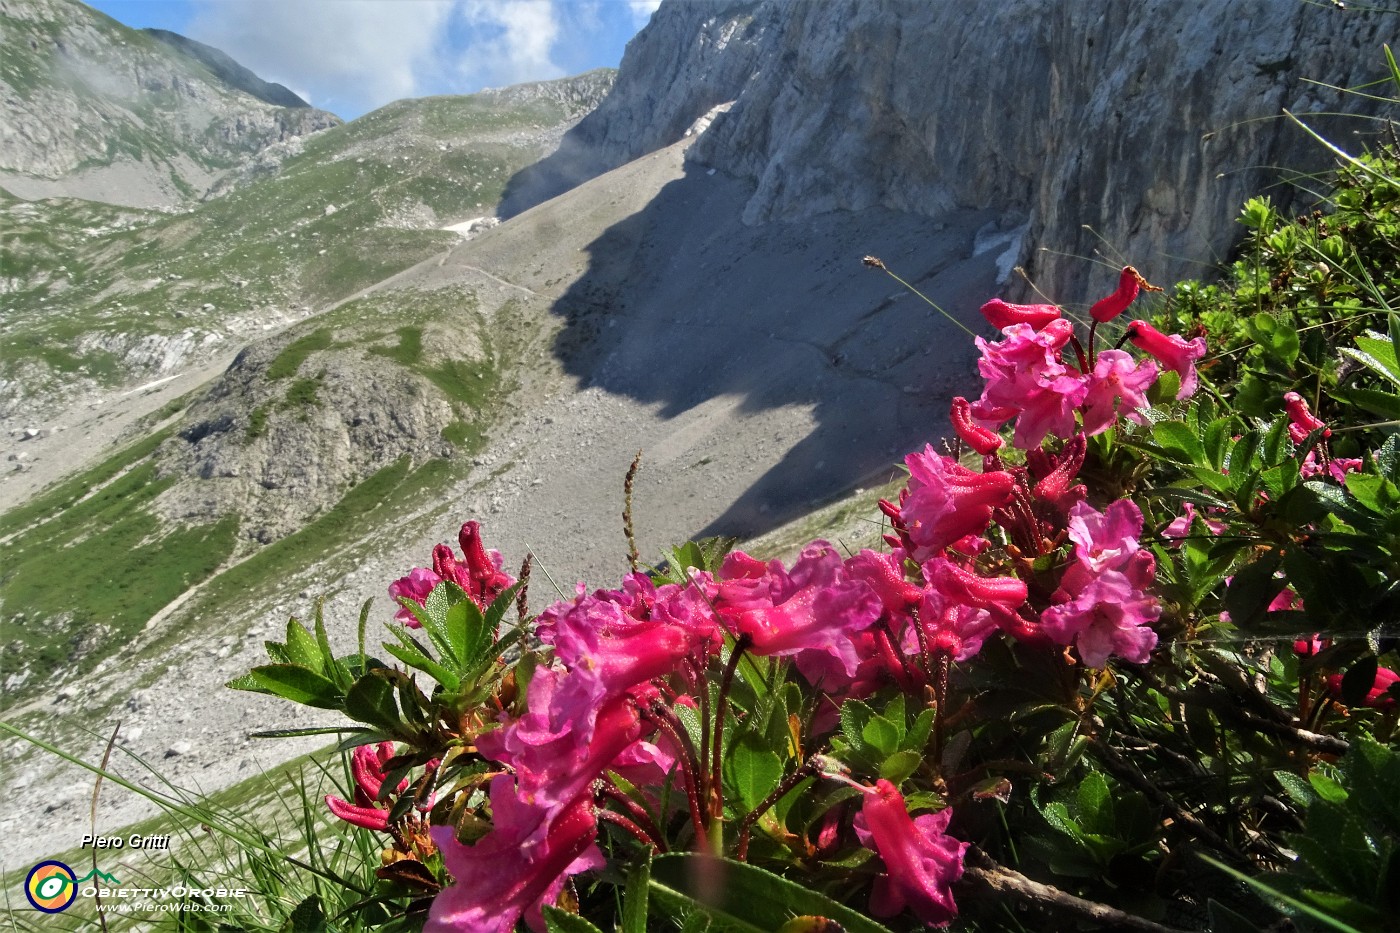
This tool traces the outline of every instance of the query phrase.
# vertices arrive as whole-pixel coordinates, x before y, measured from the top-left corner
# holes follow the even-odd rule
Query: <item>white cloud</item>
[[[638,27],[643,27],[649,22],[652,15],[660,5],[661,0],[628,0],[628,4]]]
[[[413,0],[409,2],[383,2],[379,0],[260,0],[256,2],[197,0],[197,12],[189,27],[192,37],[221,49],[265,79],[307,89],[313,103],[324,107],[371,108],[418,92],[420,74],[434,69],[447,22],[453,10],[453,0]]]
[[[193,0],[197,10],[189,28],[192,37],[221,49],[267,80],[283,83],[317,106],[351,117],[401,98],[442,93],[471,93],[483,87],[560,77],[568,73],[560,61],[574,63],[582,46],[600,39],[604,29],[598,0]],[[660,0],[626,0],[638,25],[651,15]]]
[[[466,85],[504,86],[524,81],[560,77],[566,73],[553,59],[553,51],[560,34],[559,17],[551,0],[468,0],[459,4],[458,13],[466,24],[469,37],[467,44],[455,53],[455,71]]]

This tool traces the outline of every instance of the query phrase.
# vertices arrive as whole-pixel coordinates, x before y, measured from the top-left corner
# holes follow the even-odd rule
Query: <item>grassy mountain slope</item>
[[[24,408],[54,408],[84,393],[175,373],[238,340],[317,311],[460,241],[440,226],[491,213],[510,174],[539,157],[607,88],[611,73],[594,73],[515,91],[397,102],[354,122],[287,145],[299,152],[267,163],[243,184],[187,213],[172,216],[58,202],[0,202],[0,209],[21,223],[3,235],[25,249],[6,269],[5,313],[0,331],[0,417]]]
[[[333,115],[306,107],[280,107],[257,99],[213,72],[205,63],[140,31],[133,30],[73,0],[26,0],[7,4],[0,14],[0,89],[5,103],[6,129],[0,132],[0,184],[26,198],[65,195],[150,207],[173,207],[195,199],[222,173],[273,142],[339,123]]]

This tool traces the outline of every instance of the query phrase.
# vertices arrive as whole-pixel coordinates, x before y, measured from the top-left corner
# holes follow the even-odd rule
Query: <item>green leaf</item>
[[[1275,466],[1287,459],[1291,459],[1292,454],[1287,443],[1289,420],[1281,417],[1272,423],[1263,441],[1261,450],[1263,467],[1267,468]]]
[[[448,612],[455,604],[468,599],[464,591],[452,581],[443,581],[434,587],[424,602],[422,613],[418,616],[423,631],[437,650],[444,665],[460,671],[465,666],[447,629]]]
[[[777,786],[783,775],[783,765],[778,755],[770,750],[749,741],[741,740],[729,746],[728,757],[724,764],[725,782],[737,792],[746,812],[752,812]]]
[[[403,643],[401,647],[386,642],[381,646],[395,658],[412,667],[428,674],[449,691],[456,691],[460,684],[460,677],[435,660],[428,654],[426,648],[401,627],[391,628],[392,633]]]
[[[460,662],[459,674],[473,667],[483,655],[487,653],[494,640],[492,630],[488,627],[480,610],[470,598],[464,598],[454,603],[446,612],[443,629],[452,647],[452,653]]]
[[[314,611],[314,632],[318,650],[323,660],[322,673],[326,674],[336,685],[339,690],[344,691],[349,687],[352,679],[347,669],[337,661],[328,639],[324,624],[323,599],[316,599]]]
[[[1041,814],[1051,826],[1060,832],[1074,839],[1079,839],[1083,834],[1083,830],[1071,816],[1063,803],[1055,801],[1045,805],[1041,810]]]
[[[861,738],[882,757],[889,756],[898,750],[901,730],[892,722],[884,717],[877,715],[867,722],[861,732]]]
[[[771,933],[796,916],[818,916],[832,919],[850,933],[891,933],[887,928],[834,900],[804,886],[754,866],[704,855],[671,853],[657,857],[653,862],[651,881],[652,900],[661,909],[657,912],[677,919],[701,912],[710,919],[710,929],[727,933]]]
[[[1342,401],[1356,405],[1384,418],[1391,419],[1400,419],[1400,394],[1383,390],[1351,387],[1333,389],[1333,396]]]
[[[628,873],[625,885],[619,933],[646,933],[646,922],[648,914],[648,897],[651,861],[649,854],[635,865]]]
[[[1308,781],[1296,774],[1286,771],[1279,770],[1274,772],[1274,776],[1290,798],[1300,805],[1308,806],[1317,799],[1317,795]]]
[[[1361,362],[1379,375],[1400,387],[1400,362],[1397,358],[1396,348],[1388,336],[1369,332],[1364,336],[1357,336],[1354,340],[1358,349],[1344,348],[1342,352]]]
[[[326,920],[319,896],[314,894],[299,902],[280,929],[281,933],[323,933],[327,929]]]
[[[570,913],[556,907],[545,905],[542,910],[548,933],[604,933],[601,929],[577,914]]]
[[[1313,771],[1308,774],[1307,779],[1310,787],[1314,790],[1317,796],[1326,801],[1339,804],[1345,803],[1349,795],[1343,786],[1333,779],[1318,771]]]
[[[301,666],[285,664],[256,667],[249,674],[267,692],[300,704],[325,709],[340,709],[342,695],[333,682]]]
[[[395,698],[394,688],[385,675],[379,672],[374,672],[360,678],[352,685],[345,697],[344,709],[347,715],[356,720],[392,733],[402,729],[402,724]]]
[[[887,757],[881,765],[879,776],[889,781],[897,786],[915,772],[924,759],[921,752],[910,749],[905,749]]]
[[[1362,505],[1374,512],[1388,514],[1393,511],[1400,502],[1400,490],[1386,478],[1375,474],[1359,473],[1351,473],[1346,478],[1346,488]]]
[[[1089,831],[1095,833],[1111,833],[1115,830],[1112,800],[1107,782],[1102,773],[1092,771],[1081,780],[1076,796],[1076,802],[1079,813],[1079,822]]]
[[[839,716],[843,733],[852,745],[859,745],[863,743],[863,732],[866,724],[878,715],[870,706],[858,700],[851,699],[843,703],[841,707]]]
[[[294,619],[289,619],[286,630],[286,648],[288,663],[299,665],[317,673],[324,673],[326,656],[322,654],[315,638]]]
[[[1152,426],[1152,435],[1155,442],[1170,459],[1180,463],[1209,466],[1204,447],[1194,431],[1185,423],[1178,421],[1160,421]]]

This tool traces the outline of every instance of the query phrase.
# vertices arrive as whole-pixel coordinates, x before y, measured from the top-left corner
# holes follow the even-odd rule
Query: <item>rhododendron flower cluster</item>
[[[355,787],[353,804],[333,795],[327,795],[324,799],[331,812],[341,819],[363,828],[387,832],[389,823],[389,808],[379,804],[385,776],[383,768],[395,755],[393,742],[384,742],[369,746],[360,746],[353,751],[351,758],[351,774]],[[402,793],[409,787],[406,779],[399,783],[396,792]]]
[[[1128,323],[1124,338],[1154,360],[1138,360],[1119,348],[1097,352],[1091,337],[1087,352],[1075,336],[1073,325],[1056,305],[1013,305],[995,298],[981,307],[982,315],[1003,334],[999,342],[975,339],[982,356],[978,366],[986,385],[982,396],[970,409],[979,425],[990,429],[1016,418],[1014,445],[1027,450],[1040,446],[1047,435],[1067,437],[1076,431],[1076,412],[1083,432],[1092,437],[1109,429],[1122,417],[1141,422],[1140,411],[1148,407],[1146,392],[1158,379],[1160,365],[1177,373],[1180,383],[1177,399],[1189,398],[1197,387],[1195,362],[1205,356],[1205,339],[1164,335],[1141,320]],[[1093,328],[1120,315],[1144,288],[1154,290],[1133,267],[1124,267],[1117,290],[1091,307]],[[1075,361],[1065,362],[1066,349],[1073,345]]]
[[[867,549],[845,556],[825,540],[810,542],[790,565],[734,551],[706,570],[672,567],[668,577],[633,571],[617,589],[585,590],[545,608],[532,622],[523,662],[490,703],[461,718],[461,741],[488,769],[476,782],[480,822],[465,837],[449,824],[430,830],[451,881],[434,899],[425,930],[506,933],[522,921],[543,930],[543,908],[558,901],[574,876],[604,865],[599,838],[604,825],[658,853],[676,844],[714,854],[736,813],[724,761],[728,731],[739,727],[728,700],[743,657],[771,659],[809,691],[808,719],[789,722],[795,764],[761,809],[806,779],[854,782],[864,795],[859,809],[836,806],[816,815],[816,837],[805,857],[818,859],[855,839],[874,852],[883,871],[871,889],[870,910],[881,917],[909,911],[924,924],[944,925],[958,915],[954,895],[967,845],[954,837],[955,807],[913,816],[898,784],[880,772],[860,781],[830,773],[799,752],[835,729],[843,703],[895,690],[930,706],[944,722],[954,665],[971,664],[993,639],[1008,639],[1087,669],[1105,666],[1111,658],[1145,664],[1156,644],[1155,560],[1141,543],[1144,515],[1130,499],[1092,503],[1081,479],[1091,437],[1140,416],[1161,366],[1179,372],[1183,398],[1195,387],[1194,363],[1204,352],[1203,341],[1165,336],[1138,321],[1128,324],[1124,340],[1148,355],[1142,359],[1121,348],[1085,351],[1059,307],[990,301],[981,310],[1002,333],[999,341],[978,340],[985,388],[977,402],[954,398],[949,415],[957,440],[981,459],[966,461],[928,446],[905,457],[910,479],[895,501],[879,504],[891,524],[885,552]],[[461,557],[444,544],[434,548],[431,568],[415,568],[389,588],[404,623],[415,628],[435,589],[451,583],[486,614],[515,582],[484,544],[478,523],[466,522],[459,536]],[[361,826],[393,831],[382,783],[393,748],[387,744],[355,751],[356,803],[327,799],[334,813]],[[1093,328],[1120,315],[1148,283],[1129,266],[1113,294],[1092,306]],[[1009,463],[998,426],[1015,418],[1014,444],[1026,452],[1023,463]],[[760,809],[744,815],[734,855],[745,860]]]
[[[498,551],[485,549],[477,521],[468,521],[460,528],[459,541],[464,557],[459,560],[448,545],[439,544],[433,549],[433,569],[413,568],[407,576],[392,583],[389,588],[389,597],[397,603],[401,599],[407,599],[422,605],[433,589],[444,580],[458,585],[479,607],[483,607],[516,581],[502,570],[502,558]],[[417,619],[406,606],[397,611],[395,618],[412,628],[420,627]]]

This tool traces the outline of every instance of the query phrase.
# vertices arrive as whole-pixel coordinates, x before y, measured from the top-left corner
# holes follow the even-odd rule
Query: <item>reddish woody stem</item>
[[[633,822],[650,837],[652,845],[660,852],[667,852],[664,835],[644,807],[625,793],[609,778],[604,778],[594,783],[595,797],[605,798],[617,804],[626,810]],[[606,812],[599,809],[599,814]]]
[[[652,836],[639,825],[626,817],[614,811],[595,807],[595,814],[597,819],[602,822],[609,822],[620,827],[645,845],[659,852],[665,851],[659,840]]]
[[[655,722],[659,730],[668,736],[681,752],[678,757],[686,792],[697,848],[705,845],[706,836],[696,775],[698,764],[695,759],[695,749],[685,730],[676,719],[674,713],[661,702],[651,704],[647,711],[648,717]]]
[[[809,758],[791,774],[781,781],[779,785],[742,819],[735,855],[737,860],[746,862],[752,827],[777,801],[792,790],[803,780],[816,772],[815,756]]]

